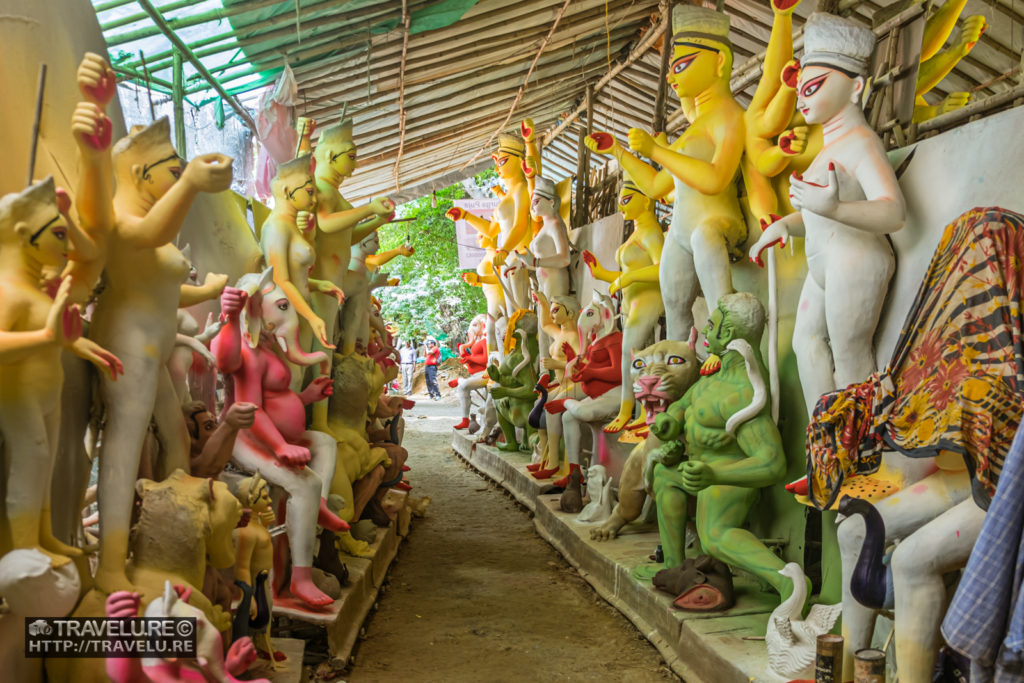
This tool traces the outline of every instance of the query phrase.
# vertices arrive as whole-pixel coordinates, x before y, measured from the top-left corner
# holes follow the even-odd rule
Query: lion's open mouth
[[[666,393],[659,382],[651,389],[652,383],[648,381],[642,381],[647,378],[640,378],[640,381],[634,383],[634,391],[635,399],[641,403],[645,410],[647,424],[652,425],[657,415],[663,413],[672,402],[674,398]]]

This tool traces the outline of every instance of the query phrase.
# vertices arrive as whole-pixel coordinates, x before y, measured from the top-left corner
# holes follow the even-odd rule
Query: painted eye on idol
[[[620,200],[620,204],[623,206],[627,205],[632,199],[633,195],[629,194],[631,195],[623,195],[621,199]]]
[[[810,97],[818,91],[828,77],[828,74],[824,74],[807,82],[801,89],[800,95],[803,97]]]
[[[672,365],[685,364],[687,360],[682,357],[674,355],[668,356],[667,363],[668,365]]]
[[[289,307],[289,302],[286,300],[282,300],[277,303],[277,308],[282,311],[287,311]]]
[[[59,226],[53,229],[52,233],[55,238],[60,241],[64,241],[67,237],[67,232],[66,228],[62,226]]]
[[[672,64],[672,71],[676,74],[680,74],[689,67],[699,54],[695,52],[680,58]]]
[[[646,364],[643,359],[637,358],[632,363],[632,369],[640,370],[646,367]]]

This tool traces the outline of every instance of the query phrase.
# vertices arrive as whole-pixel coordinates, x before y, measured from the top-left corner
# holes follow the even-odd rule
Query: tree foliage
[[[397,328],[399,337],[418,339],[428,335],[454,342],[462,339],[472,318],[477,314],[486,312],[486,301],[480,288],[467,285],[461,278],[462,271],[459,267],[455,224],[444,216],[455,200],[469,196],[461,183],[436,191],[436,209],[431,195],[402,205],[399,212],[400,217],[415,219],[410,222],[388,224],[379,229],[381,251],[399,247],[408,239],[416,251],[411,258],[396,258],[382,268],[391,275],[401,279],[400,285],[376,290],[381,301],[383,317]],[[475,176],[475,184],[482,188],[493,184],[493,169]]]

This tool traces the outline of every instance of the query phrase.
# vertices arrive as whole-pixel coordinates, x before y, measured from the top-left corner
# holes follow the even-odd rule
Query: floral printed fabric
[[[997,208],[975,209],[961,216],[945,230],[902,329],[901,336],[887,368],[858,384],[821,396],[807,430],[807,454],[811,501],[822,509],[831,505],[845,476],[874,473],[880,467],[882,450],[894,449],[914,457],[932,457],[945,450],[962,454],[974,481],[975,499],[984,509],[994,492],[1001,467],[1024,411],[1024,353],[1021,336],[1021,265],[1024,260],[1024,215]]]

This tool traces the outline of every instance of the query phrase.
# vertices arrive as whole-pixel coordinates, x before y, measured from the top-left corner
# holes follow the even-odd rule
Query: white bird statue
[[[614,505],[611,492],[612,480],[608,475],[605,467],[594,463],[588,470],[587,488],[591,499],[576,518],[576,523],[588,523],[592,524],[603,523],[611,516]]]
[[[778,606],[769,617],[765,639],[768,651],[769,664],[774,672],[787,678],[807,678],[813,676],[817,636],[830,632],[841,612],[841,604],[831,605],[812,605],[806,619],[801,619],[802,608],[806,599],[807,585],[803,569],[797,563],[788,563],[778,572],[794,581],[794,590],[792,595]]]

